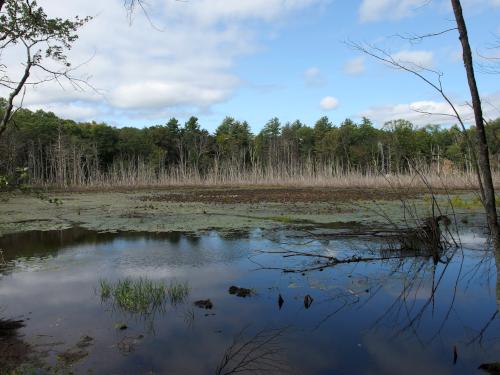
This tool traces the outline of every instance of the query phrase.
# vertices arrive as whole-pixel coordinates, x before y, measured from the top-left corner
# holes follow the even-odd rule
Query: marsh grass
[[[85,164],[80,165],[69,160],[64,173],[47,175],[37,170],[30,170],[28,183],[32,187],[38,188],[55,187],[71,190],[130,188],[143,188],[185,186],[279,186],[304,187],[359,188],[385,188],[396,185],[405,188],[425,188],[429,186],[434,188],[467,189],[477,188],[476,176],[472,170],[438,170],[434,167],[419,163],[419,170],[426,178],[426,183],[415,177],[415,170],[395,172],[387,174],[374,167],[345,169],[337,163],[316,163],[311,161],[290,165],[284,162],[279,162],[264,166],[259,164],[247,167],[238,162],[227,163],[222,166],[216,163],[202,172],[198,168],[183,166],[167,167],[163,165],[152,165],[141,160],[130,162],[123,160],[116,160],[106,171],[96,166],[89,169]],[[496,185],[500,187],[500,173],[496,171],[493,177]]]
[[[112,287],[112,286],[108,281],[104,280],[100,280],[100,295],[102,300],[106,300],[107,299],[111,296],[113,288]]]
[[[122,310],[133,313],[149,314],[157,310],[164,308],[165,302],[168,299],[172,306],[185,302],[190,292],[190,288],[187,282],[181,282],[173,281],[167,286],[162,282],[156,282],[143,277],[136,280],[127,278],[119,280],[114,284],[106,280],[101,280],[99,284],[99,292],[102,301],[112,300],[112,302]]]
[[[135,280],[129,279],[119,280],[113,289],[112,294],[115,301],[122,309],[132,312],[148,312],[162,306],[165,299],[166,294],[164,285],[161,283],[156,283],[147,279],[139,278],[141,279]]]
[[[179,304],[184,303],[188,296],[190,292],[190,288],[188,282],[182,282],[172,281],[167,287],[167,294],[171,305],[175,306]]]

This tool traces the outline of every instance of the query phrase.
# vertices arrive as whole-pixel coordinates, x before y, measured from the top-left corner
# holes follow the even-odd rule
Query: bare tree
[[[479,168],[483,180],[482,182],[484,191],[483,204],[485,208],[494,245],[496,250],[500,249],[500,227],[499,229],[496,207],[494,186],[491,171],[488,145],[487,142],[480,96],[475,78],[472,54],[468,36],[466,24],[464,19],[461,4],[459,0],[451,0],[460,39],[462,45],[464,66],[466,71],[468,83],[471,95],[477,138],[477,145],[479,157]]]
[[[8,91],[7,100],[0,103],[0,136],[4,133],[12,119],[17,107],[15,102],[18,97],[23,94],[28,86],[33,86],[51,81],[55,81],[62,86],[61,80],[65,80],[77,89],[82,89],[84,85],[88,85],[87,81],[76,77],[72,75],[75,69],[68,60],[66,53],[70,50],[73,44],[78,38],[77,31],[90,20],[90,16],[82,19],[76,16],[73,20],[66,20],[59,18],[49,18],[42,8],[38,6],[35,0],[0,0],[0,59],[4,58],[7,53],[16,48],[23,48],[25,54],[22,71],[19,77],[12,77],[12,66],[8,67],[0,61],[0,86]],[[38,74],[35,80],[31,79],[35,70]]]
[[[382,62],[414,75],[436,90],[451,108],[451,114],[442,113],[438,115],[454,117],[460,124],[469,147],[474,151],[473,156],[482,203],[485,209],[488,224],[495,249],[500,251],[500,229],[496,210],[495,193],[490,163],[490,159],[485,130],[485,121],[482,110],[481,101],[475,77],[472,54],[460,0],[451,0],[457,26],[439,32],[435,32],[422,35],[399,36],[412,42],[421,41],[426,38],[439,36],[453,31],[458,30],[463,52],[463,59],[472,101],[471,106],[473,110],[477,139],[475,143],[471,142],[467,137],[465,123],[458,108],[446,93],[442,84],[443,73],[414,64],[402,62],[396,59],[389,53],[379,48],[372,46],[364,46],[360,44],[349,42],[350,46]],[[432,114],[425,111],[416,111],[426,114]],[[435,79],[429,78],[429,74],[433,74]]]

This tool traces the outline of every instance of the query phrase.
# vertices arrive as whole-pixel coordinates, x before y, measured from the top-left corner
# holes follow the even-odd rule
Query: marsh
[[[479,366],[496,362],[500,359],[499,322],[497,313],[494,258],[488,249],[483,225],[460,226],[461,246],[443,251],[440,263],[427,254],[387,256],[387,241],[364,235],[338,236],[353,228],[315,228],[302,224],[248,230],[159,233],[133,232],[99,233],[78,227],[54,231],[33,231],[4,235],[0,240],[6,263],[1,269],[0,288],[2,316],[24,321],[18,332],[31,351],[23,368],[48,373],[54,372],[139,374],[144,373],[176,373],[207,374],[260,369],[264,372],[321,374],[332,373],[480,373]],[[315,267],[323,257],[366,260]],[[122,292],[141,296],[140,305],[113,301]],[[246,298],[237,298],[228,291],[234,285],[250,289],[253,293]],[[213,305],[211,310],[197,308],[195,302],[209,299]],[[147,291],[153,292],[155,304],[148,304]],[[302,252],[320,257],[298,256]],[[312,303],[304,306],[307,295]]]

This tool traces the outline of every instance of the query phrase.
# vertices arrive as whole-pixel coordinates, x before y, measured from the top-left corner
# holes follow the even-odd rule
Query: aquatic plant
[[[125,310],[133,312],[147,312],[162,305],[164,301],[166,293],[163,283],[157,283],[147,279],[141,278],[137,280],[128,279],[119,280],[114,287],[112,293],[115,303]]]
[[[112,286],[108,281],[104,280],[100,280],[100,295],[102,300],[108,299],[111,295],[112,291]]]
[[[188,282],[182,282],[172,281],[167,287],[167,293],[170,303],[175,306],[176,305],[184,302],[188,296],[190,292],[190,288]]]
[[[112,299],[114,304],[124,310],[134,313],[149,313],[163,306],[167,297],[172,305],[176,305],[184,302],[190,292],[190,288],[187,282],[179,282],[173,281],[167,286],[162,282],[156,282],[145,278],[133,279],[128,278],[119,280],[114,285],[106,280],[100,280],[100,296],[103,301]]]
[[[450,200],[451,205],[456,208],[473,209],[482,207],[482,204],[479,197],[473,197],[470,199],[465,199],[461,197],[456,195],[451,197]]]

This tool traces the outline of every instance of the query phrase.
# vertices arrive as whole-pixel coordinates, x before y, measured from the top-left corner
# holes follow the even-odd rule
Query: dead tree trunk
[[[451,0],[452,5],[459,33],[459,38],[461,42],[463,51],[463,60],[470,90],[476,128],[479,169],[481,175],[484,192],[483,197],[483,201],[493,242],[496,250],[500,250],[500,233],[496,208],[494,187],[490,164],[489,153],[480,98],[475,77],[473,63],[471,48],[469,42],[467,30],[460,0]]]

